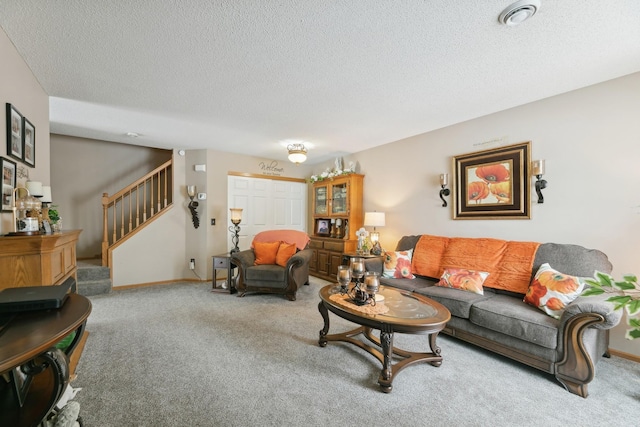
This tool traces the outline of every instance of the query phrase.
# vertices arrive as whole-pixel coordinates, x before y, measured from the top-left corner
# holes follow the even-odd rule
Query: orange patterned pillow
[[[283,267],[286,267],[287,263],[292,256],[296,253],[297,247],[295,243],[290,244],[283,242],[281,242],[276,255],[276,264]]]
[[[446,268],[440,280],[436,285],[436,286],[453,288],[471,292],[483,295],[483,284],[489,273],[478,271],[459,268]]]
[[[276,264],[276,260],[277,254],[280,244],[279,240],[278,242],[254,242],[254,246],[255,260],[254,265]]]
[[[554,318],[559,319],[566,306],[578,297],[583,291],[585,284],[581,278],[561,273],[553,268],[547,263],[541,265],[530,285],[528,290],[524,298],[524,302],[538,308]]]
[[[383,277],[388,278],[400,278],[413,279],[416,277],[412,274],[411,265],[411,261],[413,249],[405,251],[387,251],[384,255]]]

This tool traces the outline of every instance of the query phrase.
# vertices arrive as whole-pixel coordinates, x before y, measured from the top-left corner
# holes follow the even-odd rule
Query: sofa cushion
[[[607,273],[611,273],[613,267],[604,253],[598,250],[585,248],[581,246],[569,244],[543,243],[539,247],[535,257],[531,274],[531,280],[542,264],[547,263],[551,264],[554,268],[566,274],[582,277],[593,277],[596,270]]]
[[[280,243],[279,241],[275,242],[254,242],[255,265],[272,264],[276,264],[276,258]]]
[[[524,302],[538,308],[547,314],[557,319],[561,317],[564,308],[581,294],[585,285],[583,279],[573,276],[564,274],[554,269],[548,263],[544,263],[540,268],[532,281],[528,291],[524,298]]]
[[[435,286],[428,286],[415,289],[414,292],[423,295],[436,301],[447,307],[453,316],[461,318],[468,319],[470,315],[470,311],[473,304],[492,298],[495,294],[490,291],[483,295],[470,292],[465,292],[454,289]]]
[[[416,279],[404,279],[406,278],[395,279],[380,277],[380,284],[387,286],[401,289],[409,291],[415,291],[424,288],[433,286],[436,282],[429,279],[424,279],[420,278]]]
[[[246,268],[246,277],[247,281],[262,281],[271,282],[269,281],[279,282],[279,285],[282,286],[284,282],[286,270],[282,267],[275,264],[268,264],[266,265],[257,265]]]
[[[477,302],[471,307],[469,319],[474,324],[551,349],[555,349],[557,345],[557,338],[559,321],[526,304],[518,299],[510,296],[496,294],[490,299]]]
[[[384,255],[384,261],[382,277],[389,278],[398,278],[413,279],[416,277],[412,274],[411,265],[411,261],[413,249],[403,251],[387,251]]]
[[[436,279],[440,278],[443,272],[441,268],[441,260],[450,241],[450,238],[438,236],[426,235],[420,237],[416,244],[412,261],[412,269],[414,273]]]
[[[436,283],[436,286],[445,287],[471,292],[482,295],[483,293],[483,284],[489,273],[480,271],[456,268],[446,268],[439,282]]]
[[[292,256],[296,253],[297,249],[295,242],[290,244],[283,242],[281,242],[276,254],[276,264],[283,267],[286,267],[287,263]]]

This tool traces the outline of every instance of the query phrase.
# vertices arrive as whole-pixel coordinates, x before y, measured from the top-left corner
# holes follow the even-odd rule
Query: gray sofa
[[[416,279],[397,279],[381,278],[381,284],[415,292],[426,296],[446,306],[451,311],[451,319],[443,332],[551,374],[572,393],[586,397],[588,383],[594,378],[596,361],[608,352],[608,330],[619,323],[622,315],[621,310],[614,311],[612,304],[604,301],[607,296],[579,297],[567,306],[562,317],[558,320],[523,302],[524,295],[501,290],[485,288],[484,295],[448,288],[433,286],[440,278],[434,277],[416,276]],[[544,243],[537,248],[531,274],[532,279],[542,263],[548,263],[554,268],[566,274],[583,277],[593,277],[595,270],[610,273],[612,266],[604,253],[575,245]],[[397,244],[397,251],[414,249],[421,236],[404,236]],[[366,270],[383,272],[383,261],[379,258],[366,260]]]

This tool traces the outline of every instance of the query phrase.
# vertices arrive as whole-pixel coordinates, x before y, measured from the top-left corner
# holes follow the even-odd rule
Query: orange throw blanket
[[[490,273],[483,286],[496,289],[500,289],[525,294],[529,286],[535,255],[540,243],[534,242],[520,242],[486,238],[455,238],[427,235],[422,235],[415,247],[412,259],[412,271],[416,274],[436,279],[441,277],[446,268],[462,268]]]
[[[297,249],[301,250],[305,249],[310,239],[308,235],[304,232],[296,230],[269,230],[260,232],[255,235],[252,243],[252,247],[255,242],[269,243],[271,242],[282,241],[291,244],[296,244]]]

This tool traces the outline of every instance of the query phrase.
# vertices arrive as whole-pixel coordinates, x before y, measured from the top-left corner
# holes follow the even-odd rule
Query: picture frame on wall
[[[19,161],[23,161],[23,136],[24,130],[23,117],[17,109],[12,104],[8,103],[6,105],[7,141],[7,155]]]
[[[35,128],[33,124],[25,117],[23,117],[23,160],[26,165],[33,167],[35,167]]]
[[[506,146],[457,156],[453,157],[454,180],[453,219],[530,219],[530,141]]]
[[[13,192],[16,186],[17,168],[16,163],[3,157],[0,157],[0,167],[2,171],[2,211],[6,212],[12,210],[12,204]]]

